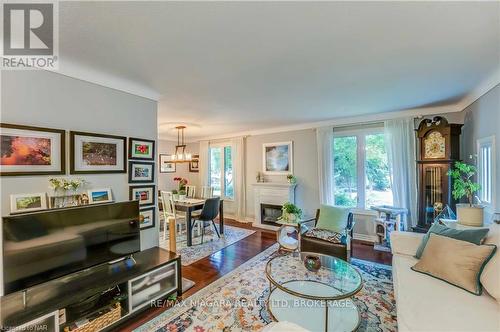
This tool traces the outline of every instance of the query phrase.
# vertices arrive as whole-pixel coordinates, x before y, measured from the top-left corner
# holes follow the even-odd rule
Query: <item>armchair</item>
[[[310,228],[305,225],[301,225],[300,247],[300,251],[307,252],[314,252],[334,256],[349,261],[351,254],[351,240],[353,236],[353,226],[354,228],[353,214],[346,208],[334,206],[323,205],[317,210],[313,228]]]

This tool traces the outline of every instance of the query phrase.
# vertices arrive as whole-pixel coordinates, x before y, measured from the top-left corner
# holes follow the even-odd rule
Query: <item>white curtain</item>
[[[334,205],[333,192],[333,162],[332,155],[333,133],[333,127],[329,126],[327,127],[321,127],[316,129],[316,135],[318,155],[318,165],[320,197],[320,204]]]
[[[201,186],[209,186],[209,141],[200,141],[199,150],[199,182]]]
[[[233,182],[234,186],[235,218],[239,221],[245,221],[246,207],[246,174],[245,169],[246,161],[245,163],[246,153],[246,141],[245,137],[237,137],[232,139],[231,138],[231,143],[233,155]]]
[[[412,226],[415,226],[417,222],[417,190],[416,167],[416,147],[414,125],[414,118],[387,120],[384,124],[386,143],[389,164],[392,171],[392,187],[394,202],[394,206],[408,209],[407,229]]]

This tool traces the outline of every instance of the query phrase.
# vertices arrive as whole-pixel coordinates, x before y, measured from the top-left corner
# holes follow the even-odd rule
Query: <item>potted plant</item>
[[[289,223],[295,223],[301,218],[302,214],[302,210],[299,208],[294,204],[289,202],[287,202],[283,204],[282,211],[282,215],[277,219]]]
[[[186,191],[184,189],[180,189],[182,190],[179,190],[178,194],[180,202],[181,201],[182,201],[186,199]]]
[[[186,185],[188,184],[188,180],[184,178],[180,177],[176,177],[175,176],[174,181],[178,182],[178,190],[176,190],[176,195],[178,192],[178,196],[177,199],[182,200],[186,198]],[[174,195],[174,199],[176,199],[175,197]],[[180,196],[184,196],[183,198]],[[174,191],[171,192],[174,193]]]
[[[287,174],[287,179],[288,183],[292,184],[296,184],[297,180],[295,176],[291,174],[289,174],[288,176]]]
[[[452,194],[455,200],[459,200],[464,197],[467,197],[469,203],[463,204],[457,204],[457,222],[464,225],[473,226],[483,226],[484,210],[484,206],[480,205],[474,204],[475,193],[481,189],[481,186],[473,181],[473,177],[476,173],[476,167],[462,162],[456,162],[453,169],[448,172],[453,180],[453,189]]]

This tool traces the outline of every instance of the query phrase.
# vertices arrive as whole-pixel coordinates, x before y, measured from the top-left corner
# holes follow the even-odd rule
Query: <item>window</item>
[[[214,188],[214,196],[220,196],[226,199],[234,199],[233,167],[231,146],[225,145],[221,145],[219,146],[214,146],[210,147],[210,169],[209,174],[210,186]]]
[[[493,136],[478,140],[477,145],[478,156],[477,163],[477,167],[478,181],[481,186],[481,190],[479,192],[479,199],[485,204],[493,207],[494,193],[495,195],[493,186],[495,174],[494,159],[495,154],[494,147],[495,137]]]
[[[390,172],[385,145],[385,138],[382,129],[378,128],[371,128],[369,129],[341,132],[334,134],[333,151],[334,201],[336,205],[366,209],[376,205],[392,205],[393,201],[391,183]]]

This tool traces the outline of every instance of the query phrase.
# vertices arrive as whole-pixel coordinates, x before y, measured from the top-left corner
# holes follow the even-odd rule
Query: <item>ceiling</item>
[[[159,100],[158,123],[161,137],[170,137],[176,123],[186,123],[188,139],[192,139],[347,117],[433,106],[453,107],[498,71],[500,58],[500,2],[218,2],[60,2],[60,70],[65,73]]]

